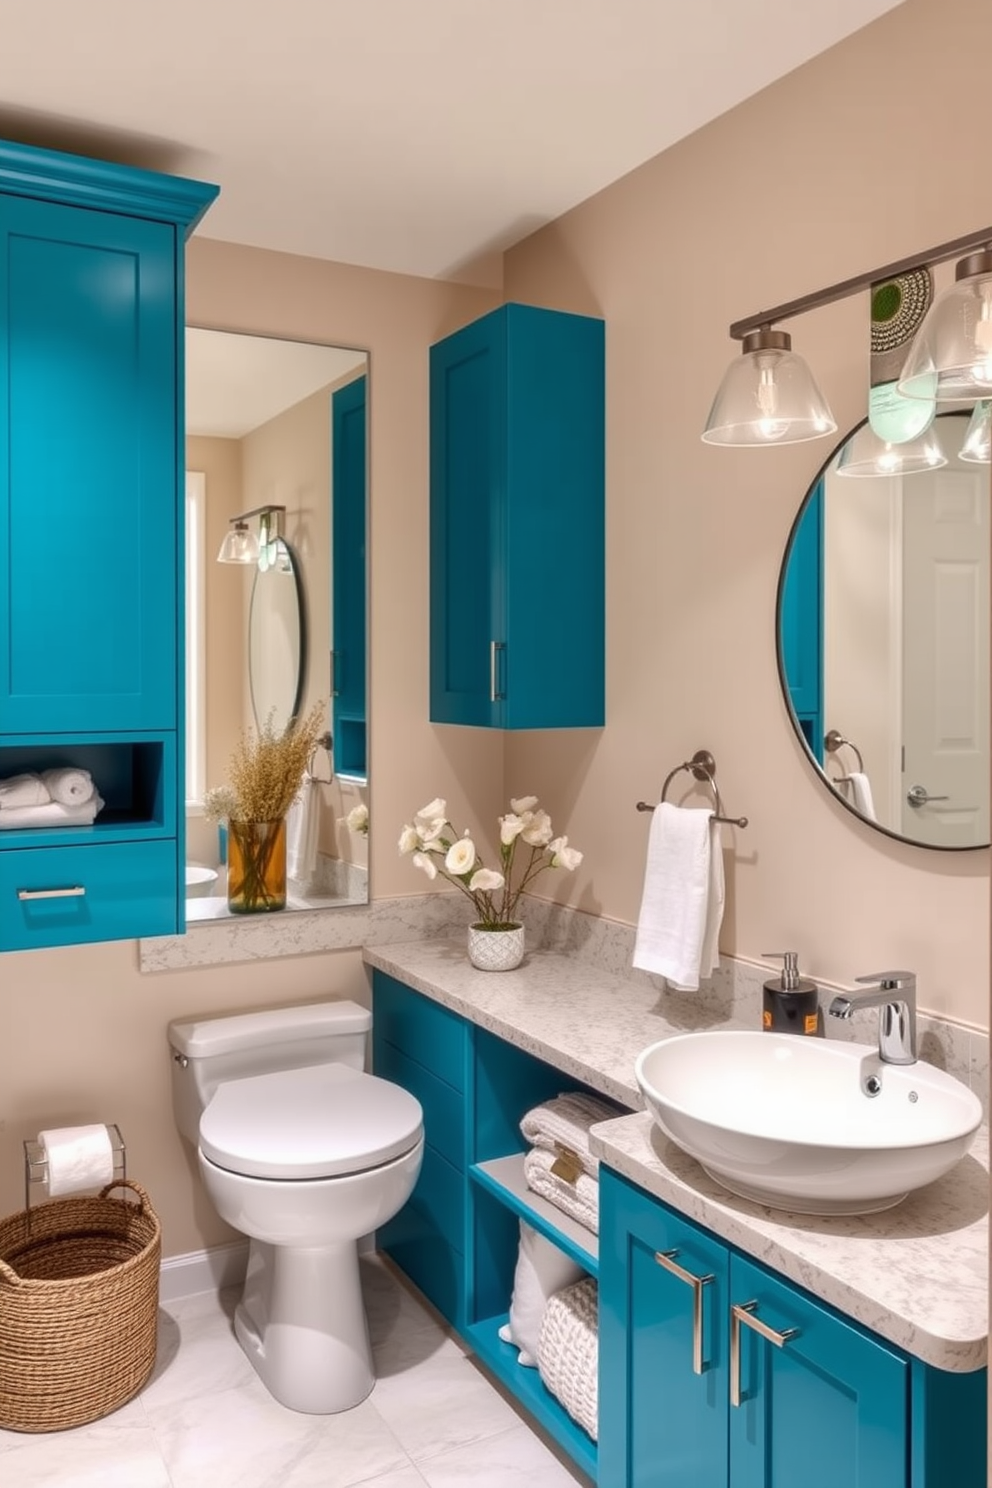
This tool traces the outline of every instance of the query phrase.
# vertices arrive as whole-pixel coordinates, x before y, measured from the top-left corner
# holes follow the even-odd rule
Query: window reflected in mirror
[[[188,487],[196,496],[188,505],[187,696],[187,921],[227,916],[224,834],[201,814],[202,790],[227,784],[229,762],[242,734],[284,725],[295,712],[302,716],[319,700],[327,705],[325,741],[311,758],[309,775],[287,824],[289,878],[287,909],[314,909],[368,902],[367,834],[349,829],[346,818],[369,803],[366,738],[367,470],[367,353],[350,349],[191,327],[186,332],[186,455]],[[236,560],[215,561],[229,534],[237,531]]]

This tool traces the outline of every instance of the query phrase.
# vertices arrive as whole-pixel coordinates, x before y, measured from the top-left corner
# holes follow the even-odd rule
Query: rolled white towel
[[[105,802],[96,794],[79,806],[65,806],[52,800],[42,805],[0,810],[0,829],[15,830],[27,830],[35,828],[53,828],[91,825]]]
[[[0,810],[40,806],[50,802],[51,796],[48,787],[38,775],[33,773],[22,773],[0,781]]]
[[[43,771],[40,779],[47,789],[50,799],[65,806],[79,806],[89,801],[94,794],[95,788],[89,771],[73,767],[64,767]]]

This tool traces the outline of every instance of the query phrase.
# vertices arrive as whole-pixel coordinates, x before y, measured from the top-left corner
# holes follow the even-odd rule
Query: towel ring
[[[736,817],[725,815],[719,791],[715,781],[716,765],[712,754],[706,750],[697,750],[690,760],[682,762],[674,767],[665,778],[660,795],[660,803],[666,800],[668,788],[675,776],[682,771],[688,771],[699,781],[707,783],[712,792],[716,809],[714,813],[714,820],[744,828],[749,824],[746,816]],[[636,805],[637,811],[654,811],[654,805],[639,800]]]
[[[309,756],[307,767],[307,774],[317,783],[332,783],[334,779],[333,758],[333,741],[332,734],[328,731],[321,735],[317,740]],[[328,762],[329,774],[326,780],[315,774],[314,765],[318,750],[326,751]]]
[[[842,747],[847,747],[852,750],[856,758],[859,772],[864,773],[864,764],[861,752],[853,742],[841,735],[840,730],[832,729],[825,735],[824,742],[826,750],[830,753],[835,753]]]

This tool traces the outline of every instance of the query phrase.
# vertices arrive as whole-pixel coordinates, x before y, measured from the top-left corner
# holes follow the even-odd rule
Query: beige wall
[[[992,15],[984,0],[911,0],[887,19],[651,163],[508,255],[506,295],[605,315],[608,353],[608,726],[602,731],[512,737],[430,725],[427,718],[427,346],[494,305],[493,294],[194,239],[188,253],[188,318],[195,324],[353,345],[370,350],[372,895],[385,897],[428,887],[395,851],[399,825],[436,792],[448,797],[452,818],[488,835],[509,793],[538,792],[586,859],[576,877],[552,885],[584,908],[631,922],[636,917],[647,828],[633,801],[654,793],[673,764],[701,745],[714,751],[727,806],[752,818],[747,832],[727,833],[730,896],[721,948],[749,955],[796,946],[811,973],[842,978],[898,962],[918,969],[924,1005],[987,1026],[989,855],[931,853],[890,842],[859,823],[817,787],[789,727],[777,683],[773,643],[775,581],[792,514],[826,450],[816,445],[743,453],[705,449],[697,435],[732,346],[724,331],[731,320],[982,225],[988,219],[986,98]],[[2,957],[5,1023],[0,1053],[0,1211],[20,1206],[21,1139],[45,1125],[117,1119],[129,1141],[133,1174],[148,1186],[164,1218],[166,1255],[194,1249],[225,1234],[202,1198],[172,1124],[164,1033],[168,1019],[337,993],[365,998],[368,985],[359,952],[141,977],[133,943]],[[867,309],[862,298],[817,311],[793,325],[797,345],[815,364],[843,427],[860,417],[867,380]],[[553,552],[535,581],[555,583]]]
[[[607,726],[601,735],[513,738],[507,752],[507,783],[514,793],[538,792],[587,857],[574,890],[583,906],[629,922],[638,914],[647,820],[633,811],[636,798],[655,796],[668,769],[701,746],[714,752],[726,805],[751,819],[747,831],[725,830],[728,901],[721,949],[760,959],[762,951],[797,948],[809,974],[845,979],[896,964],[916,969],[923,1006],[988,1027],[989,853],[942,854],[892,842],[861,823],[820,788],[787,720],[775,668],[774,615],[777,577],[792,518],[831,441],[745,452],[706,447],[699,440],[713,394],[735,347],[725,332],[730,322],[971,231],[992,221],[988,147],[988,59],[992,52],[992,9],[985,0],[910,0],[891,14],[613,186],[506,255],[505,297],[602,314],[607,324],[608,658]],[[868,304],[864,294],[790,322],[795,344],[815,369],[843,431],[863,416],[868,382]],[[554,584],[554,552],[545,555],[545,580]]]

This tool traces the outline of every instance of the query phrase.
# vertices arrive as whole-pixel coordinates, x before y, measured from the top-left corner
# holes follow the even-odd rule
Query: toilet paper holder
[[[36,1139],[28,1139],[23,1142],[24,1159],[25,1210],[30,1212],[32,1197],[48,1200],[48,1162],[44,1146]],[[126,1146],[119,1127],[116,1123],[106,1123],[113,1156],[113,1181],[118,1182],[126,1180]]]

